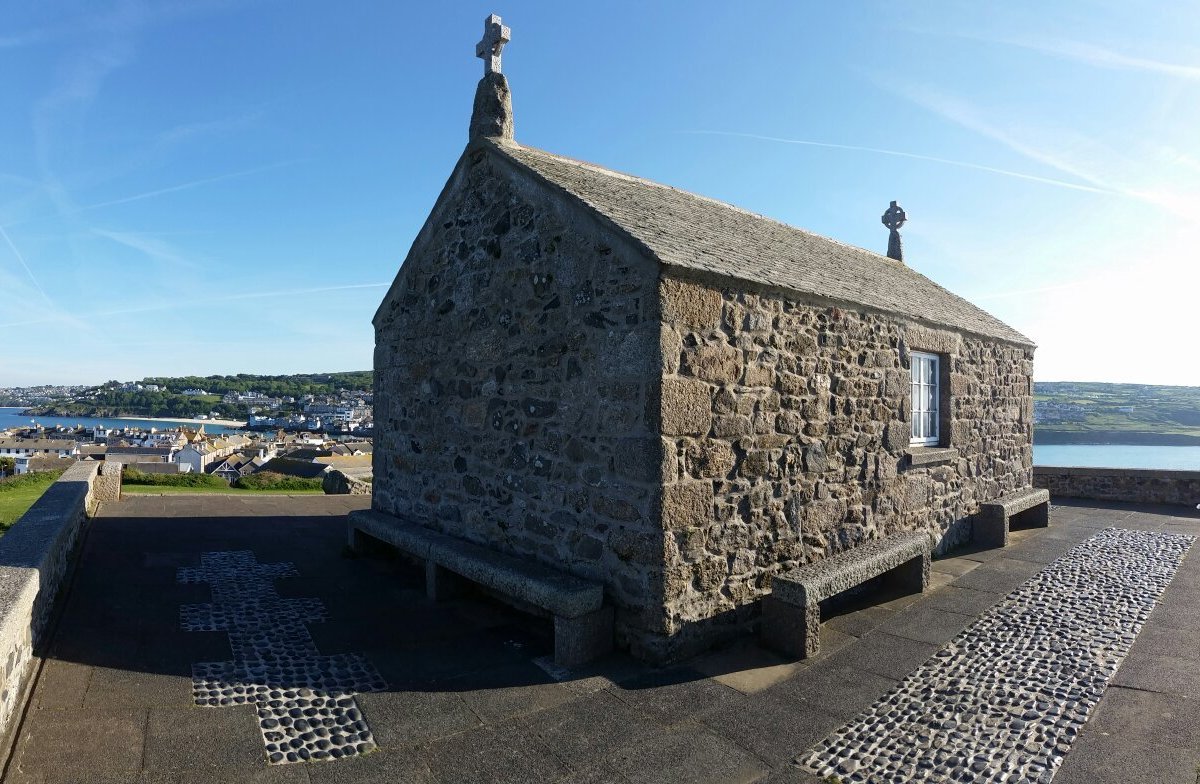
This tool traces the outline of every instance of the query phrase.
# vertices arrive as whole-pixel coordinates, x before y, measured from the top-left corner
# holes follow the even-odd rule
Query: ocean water
[[[1034,466],[1125,468],[1167,469],[1180,470],[1200,470],[1200,446],[1171,446],[1107,444],[1101,445],[1071,444],[1062,445],[1050,444],[1034,444]]]
[[[45,427],[78,425],[89,427],[100,425],[112,428],[136,426],[144,429],[155,428],[160,430],[181,427],[181,423],[134,419],[77,417],[31,417],[23,412],[22,408],[0,407],[0,430],[15,427],[29,426],[32,418]],[[209,433],[219,433],[235,431],[235,428],[205,423],[205,431]],[[192,428],[197,425],[187,425]]]

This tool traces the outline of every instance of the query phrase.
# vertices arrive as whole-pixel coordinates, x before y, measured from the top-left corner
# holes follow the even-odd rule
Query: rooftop
[[[872,604],[843,606],[823,624],[821,655],[801,662],[785,660],[746,642],[668,669],[654,669],[617,654],[582,672],[562,673],[548,665],[549,625],[476,595],[437,605],[425,599],[422,570],[387,556],[351,558],[343,554],[345,514],[370,503],[367,497],[202,497],[136,497],[103,505],[88,530],[4,775],[4,782],[154,781],[653,782],[822,782],[793,763],[934,661],[939,651],[1021,585],[1106,528],[1200,535],[1200,515],[1184,508],[1104,504],[1055,505],[1051,528],[1017,532],[1009,548],[965,552],[934,562],[933,588],[924,596],[871,597]],[[1067,754],[1054,783],[1195,782],[1200,758],[1200,725],[1195,720],[1200,691],[1200,549],[1193,546]],[[259,576],[277,597],[261,601],[264,609],[307,607],[307,637],[292,618],[268,618],[282,671],[263,665],[286,708],[312,684],[308,666],[358,675],[356,709],[378,748],[357,757],[269,766],[265,741],[277,713],[233,687],[204,693],[216,706],[194,704],[192,666],[203,661],[213,674],[248,640],[221,629],[247,621],[214,612],[223,591],[244,591],[249,583],[227,582],[238,568]],[[1000,754],[979,756],[984,771],[1003,765]],[[1072,618],[1033,617],[1029,623],[1070,625]],[[1053,669],[1066,659],[1047,650],[1041,662]],[[321,726],[319,709],[308,730],[319,740]],[[953,684],[915,684],[953,692]],[[958,691],[962,703],[982,695]],[[985,748],[993,738],[971,739]]]
[[[840,303],[904,316],[915,320],[1032,347],[1030,339],[977,306],[943,288],[904,263],[752,213],[726,203],[590,164],[509,142],[483,142],[492,150],[582,203],[670,268],[703,272],[786,289]]]

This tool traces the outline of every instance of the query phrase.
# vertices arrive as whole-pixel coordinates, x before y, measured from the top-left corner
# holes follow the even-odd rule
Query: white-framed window
[[[912,411],[911,445],[938,445],[940,436],[939,429],[939,356],[932,354],[911,351],[910,358]]]

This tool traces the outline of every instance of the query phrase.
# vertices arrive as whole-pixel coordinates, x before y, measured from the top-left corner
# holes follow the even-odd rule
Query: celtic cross
[[[891,201],[889,207],[882,215],[881,222],[892,231],[896,231],[903,226],[906,221],[906,213],[895,201]]]
[[[887,257],[903,262],[903,254],[901,238],[898,230],[906,223],[906,213],[895,201],[891,201],[889,208],[882,214],[881,223],[890,230]]]
[[[485,21],[483,39],[476,45],[476,56],[484,60],[484,70],[485,76],[494,73],[501,74],[501,53],[505,44],[510,41],[510,28],[502,24],[500,16],[492,14]]]

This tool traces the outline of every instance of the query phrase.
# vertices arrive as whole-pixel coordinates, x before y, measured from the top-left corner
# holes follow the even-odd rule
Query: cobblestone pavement
[[[1052,528],[1016,533],[1008,549],[965,552],[933,562],[932,590],[922,596],[869,596],[825,611],[820,656],[801,662],[779,658],[748,641],[664,670],[648,668],[619,655],[557,681],[536,664],[553,650],[550,625],[475,595],[436,605],[423,596],[423,571],[404,561],[343,556],[345,514],[370,500],[347,496],[291,498],[135,498],[106,506],[92,523],[50,648],[15,737],[3,781],[42,784],[230,782],[573,782],[756,782],[816,784],[824,779],[800,766],[826,739],[880,702],[969,628],[1000,612],[1007,596],[1107,528],[1200,535],[1200,516],[1185,508],[1085,504],[1055,507]],[[354,696],[378,748],[366,754],[317,762],[270,765],[255,703],[215,708],[195,704],[193,663],[237,660],[229,613],[218,610],[212,582],[176,582],[179,569],[197,568],[204,553],[250,551],[257,566],[292,563],[296,575],[271,582],[289,621],[304,618],[312,648],[328,658],[358,656],[375,667],[387,688]],[[1200,741],[1200,547],[1191,547],[1057,768],[1053,784],[1197,784]],[[1018,626],[1046,627],[1051,616],[1032,607],[1011,621]],[[1106,617],[1121,642],[1129,623]],[[1079,593],[1067,601],[1079,611],[1090,599]],[[1052,667],[1027,685],[1051,684]],[[1118,548],[1133,558],[1131,539]]]
[[[866,712],[828,737],[801,764],[821,776],[836,776],[847,783],[966,782],[997,784],[1013,780],[1049,783],[1161,595],[1167,589],[1194,536],[1112,528],[1093,535],[1029,579],[928,660]]]
[[[338,759],[371,752],[377,746],[353,696],[355,692],[386,691],[386,683],[367,659],[358,654],[320,655],[306,625],[326,620],[324,605],[315,598],[281,598],[275,590],[274,580],[298,575],[292,563],[259,564],[251,551],[220,551],[201,554],[201,567],[181,567],[176,576],[179,583],[209,583],[214,602],[181,606],[181,626],[188,631],[227,631],[234,660],[193,664],[193,697],[196,705],[213,707],[254,704],[269,763],[276,764]]]

